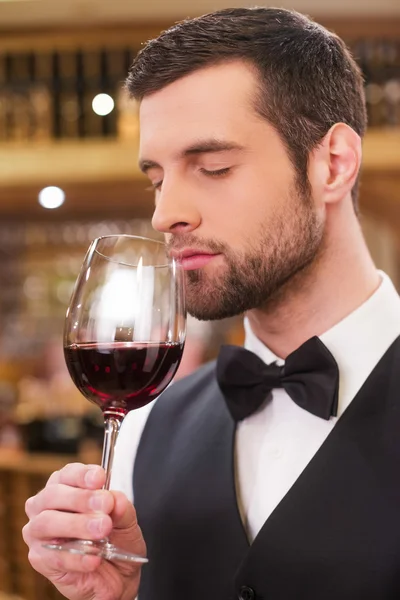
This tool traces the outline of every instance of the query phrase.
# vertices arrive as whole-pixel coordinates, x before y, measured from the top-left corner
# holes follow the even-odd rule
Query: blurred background
[[[54,589],[29,567],[20,531],[25,522],[24,505],[26,498],[41,488],[50,472],[71,460],[99,462],[102,433],[101,414],[76,392],[65,369],[62,348],[63,321],[71,290],[90,240],[100,235],[119,232],[154,235],[150,223],[153,200],[137,167],[138,129],[137,106],[126,98],[121,87],[130,65],[141,44],[177,20],[224,7],[246,5],[232,0],[172,0],[160,2],[127,0],[0,0],[0,599],[44,600],[60,598]],[[370,128],[365,140],[361,192],[361,221],[375,261],[400,289],[400,2],[396,0],[323,0],[292,0],[272,4],[304,11],[343,37],[353,51],[364,73]],[[221,342],[241,343],[243,335],[240,319],[211,325],[189,320],[187,347],[178,377],[184,375],[215,355]]]

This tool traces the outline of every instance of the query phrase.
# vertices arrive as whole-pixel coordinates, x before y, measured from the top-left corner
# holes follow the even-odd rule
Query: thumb
[[[123,493],[118,491],[112,491],[114,498],[114,507],[110,516],[112,517],[113,523],[115,529],[132,529],[138,526],[136,511],[133,505]]]
[[[113,521],[113,528],[111,540],[118,547],[125,549],[139,557],[146,558],[147,554],[146,545],[143,538],[142,533],[137,521],[136,510],[132,504],[122,492],[112,491],[114,499],[114,508],[110,515]],[[119,572],[129,576],[131,582],[134,581],[136,586],[135,593],[128,592],[123,597],[135,598],[137,594],[138,579],[132,579],[132,568],[137,577],[140,573],[141,565],[137,563],[122,563],[118,566]]]

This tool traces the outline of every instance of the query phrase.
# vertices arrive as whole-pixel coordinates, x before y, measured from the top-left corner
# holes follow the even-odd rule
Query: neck
[[[336,219],[336,223],[328,228],[325,238],[324,249],[312,265],[300,273],[287,283],[276,298],[261,308],[251,310],[247,314],[251,328],[256,336],[279,357],[284,358],[312,336],[321,335],[356,309],[371,296],[379,286],[380,278],[365,243],[358,220],[353,214],[341,215],[348,218],[343,228],[343,219]]]

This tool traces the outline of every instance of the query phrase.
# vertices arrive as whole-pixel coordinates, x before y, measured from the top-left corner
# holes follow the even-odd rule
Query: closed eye
[[[210,177],[221,177],[228,174],[231,170],[231,166],[215,170],[208,170],[204,168],[201,168],[200,171],[203,174]],[[160,190],[163,182],[161,179],[160,181],[152,183],[146,190],[152,192]]]
[[[147,191],[153,192],[161,189],[162,181],[161,179],[161,181],[153,183],[148,187],[144,190]]]
[[[215,177],[219,177],[228,174],[231,169],[231,167],[221,168],[223,169],[213,170],[209,170],[202,168],[200,170],[202,173],[208,176]]]

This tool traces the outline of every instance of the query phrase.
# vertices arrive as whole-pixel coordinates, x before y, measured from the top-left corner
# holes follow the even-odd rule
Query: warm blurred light
[[[68,304],[71,297],[74,286],[74,282],[68,281],[62,281],[57,285],[57,289],[56,292],[58,300],[62,303],[67,305]]]
[[[379,85],[375,83],[371,83],[366,86],[366,87],[365,91],[367,100],[370,104],[375,105],[379,104],[383,98],[384,94],[384,92],[383,88]]]
[[[93,111],[99,116],[103,116],[107,115],[113,111],[114,107],[114,101],[112,97],[107,94],[101,93],[94,97],[92,104]]]
[[[400,102],[400,80],[391,79],[384,86],[384,90],[386,98],[391,102],[395,104],[399,102]]]
[[[23,291],[26,297],[32,300],[40,300],[44,298],[48,292],[48,288],[46,280],[42,277],[34,275],[30,275],[25,281],[23,287]]]
[[[54,186],[50,186],[41,190],[38,197],[39,204],[43,207],[47,209],[54,209],[60,207],[64,203],[65,199],[65,192],[60,188]]]

